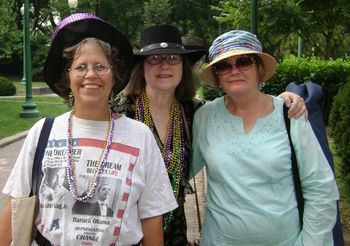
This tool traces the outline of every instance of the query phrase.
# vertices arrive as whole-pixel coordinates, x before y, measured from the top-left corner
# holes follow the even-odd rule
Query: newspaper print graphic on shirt
[[[40,190],[40,200],[41,216],[38,218],[49,218],[44,221],[39,219],[36,223],[40,231],[45,234],[50,236],[50,241],[59,243],[59,238],[65,237],[61,225],[62,220],[71,220],[69,232],[74,234],[76,241],[81,245],[92,245],[100,243],[112,244],[118,239],[121,229],[124,212],[127,204],[132,183],[132,173],[140,150],[137,148],[113,142],[111,146],[110,153],[104,169],[98,183],[94,197],[86,203],[79,202],[74,200],[69,190],[67,172],[67,145],[66,139],[58,139],[56,140],[49,140],[43,161],[43,170],[44,174]],[[98,159],[103,147],[104,141],[91,138],[78,138],[73,140],[73,154],[75,166],[78,190],[79,194],[82,194],[88,190],[93,174],[99,164]],[[111,238],[111,242],[104,242],[105,237]],[[63,211],[59,214],[57,211]]]

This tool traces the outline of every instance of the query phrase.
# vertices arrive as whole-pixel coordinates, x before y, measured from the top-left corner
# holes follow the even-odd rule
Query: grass
[[[63,103],[63,99],[59,97],[55,96],[40,96],[32,98],[37,107],[36,108],[39,112],[39,118],[20,118],[19,114],[23,111],[22,105],[23,105],[25,101],[25,97],[18,97],[0,98],[0,126],[1,124],[0,133],[0,139],[4,138],[25,130],[28,130],[35,122],[44,117],[51,116],[56,116],[61,114],[69,110],[67,106]]]

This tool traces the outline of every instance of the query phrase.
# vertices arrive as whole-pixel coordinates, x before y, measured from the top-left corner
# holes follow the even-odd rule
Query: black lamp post
[[[23,32],[23,56],[22,54],[23,60],[23,76],[21,80],[21,84],[25,84],[26,83],[25,70],[25,50],[24,46],[25,48],[24,42],[25,44],[24,33],[25,32],[24,25],[24,5],[22,5],[22,7],[20,9],[21,14],[23,18],[23,29],[22,34]]]
[[[31,62],[31,50],[30,43],[29,20],[29,0],[24,0],[24,50],[25,50],[24,54],[25,64],[24,62],[25,67],[26,89],[26,97],[25,102],[22,106],[23,110],[20,114],[21,119],[22,118],[34,118],[39,116],[39,112],[36,108],[36,104],[33,102],[32,97],[32,85]]]
[[[251,0],[251,32],[256,35],[257,35],[257,11],[258,13],[257,2],[259,0]]]

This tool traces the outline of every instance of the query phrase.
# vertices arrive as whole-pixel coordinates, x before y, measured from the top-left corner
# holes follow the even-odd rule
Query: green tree
[[[284,51],[289,50],[296,52],[297,35],[308,28],[308,20],[302,15],[302,11],[294,0],[265,0],[263,1],[258,1],[258,37],[262,41],[265,51],[272,54],[276,57],[279,58]],[[220,15],[215,17],[218,22],[225,24],[231,28],[228,29],[235,29],[250,30],[250,9],[251,11],[250,1],[221,1],[219,5],[215,8],[220,11]]]
[[[304,46],[305,55],[319,55],[326,58],[343,56],[347,49],[350,39],[348,36],[349,31],[350,1],[346,0],[336,0],[332,1],[324,0],[302,0],[298,1],[292,0],[260,0],[258,3],[258,36],[263,41],[263,45],[268,53],[274,54],[278,58],[286,54],[292,53],[296,54],[297,48],[297,40],[298,36],[302,37]],[[250,1],[230,1],[221,1],[219,5],[215,7],[221,14],[214,18],[220,23],[224,23],[231,26],[231,29],[238,29],[249,30],[250,24]]]
[[[111,0],[101,0],[99,4],[100,8],[100,12],[98,14],[100,17],[112,23],[133,43],[137,38],[141,28],[142,28],[142,18],[141,18],[143,10],[143,1],[135,0],[117,0],[119,1]]]
[[[22,48],[22,36],[23,38],[21,27],[13,24],[16,23],[14,16],[16,16],[13,12],[10,1],[1,1],[0,4],[0,45],[0,65],[11,63],[14,59],[16,62],[16,64],[21,64],[21,58],[23,49]]]
[[[218,15],[218,10],[211,6],[216,6],[222,1],[218,0],[195,0],[197,1],[189,0],[172,0],[172,13],[170,17],[173,24],[177,26],[180,30],[183,35],[190,36],[195,36],[200,38],[208,45],[212,42],[214,38],[218,36],[221,32],[221,25],[214,20],[213,16]]]
[[[169,23],[169,16],[172,11],[172,7],[169,1],[170,0],[149,0],[144,2],[144,7],[143,20],[145,27],[152,26],[150,25]]]
[[[349,47],[350,41],[347,37],[349,33],[350,11],[350,0],[302,0],[300,3],[303,12],[308,19],[312,32],[304,32],[303,37],[313,49],[314,55],[320,55],[326,58],[334,58],[344,53],[344,47]]]

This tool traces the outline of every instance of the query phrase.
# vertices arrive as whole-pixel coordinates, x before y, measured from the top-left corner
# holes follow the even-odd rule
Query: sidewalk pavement
[[[191,241],[198,239],[200,235],[199,232],[199,223],[198,219],[196,202],[195,193],[191,194],[187,194],[185,204],[185,211],[187,223],[187,232],[188,240]],[[204,212],[204,201],[206,189],[206,175],[204,169],[195,176],[195,180],[196,184],[199,209],[199,216],[202,224],[203,224]],[[191,187],[194,187],[194,181],[193,179],[190,181]]]

